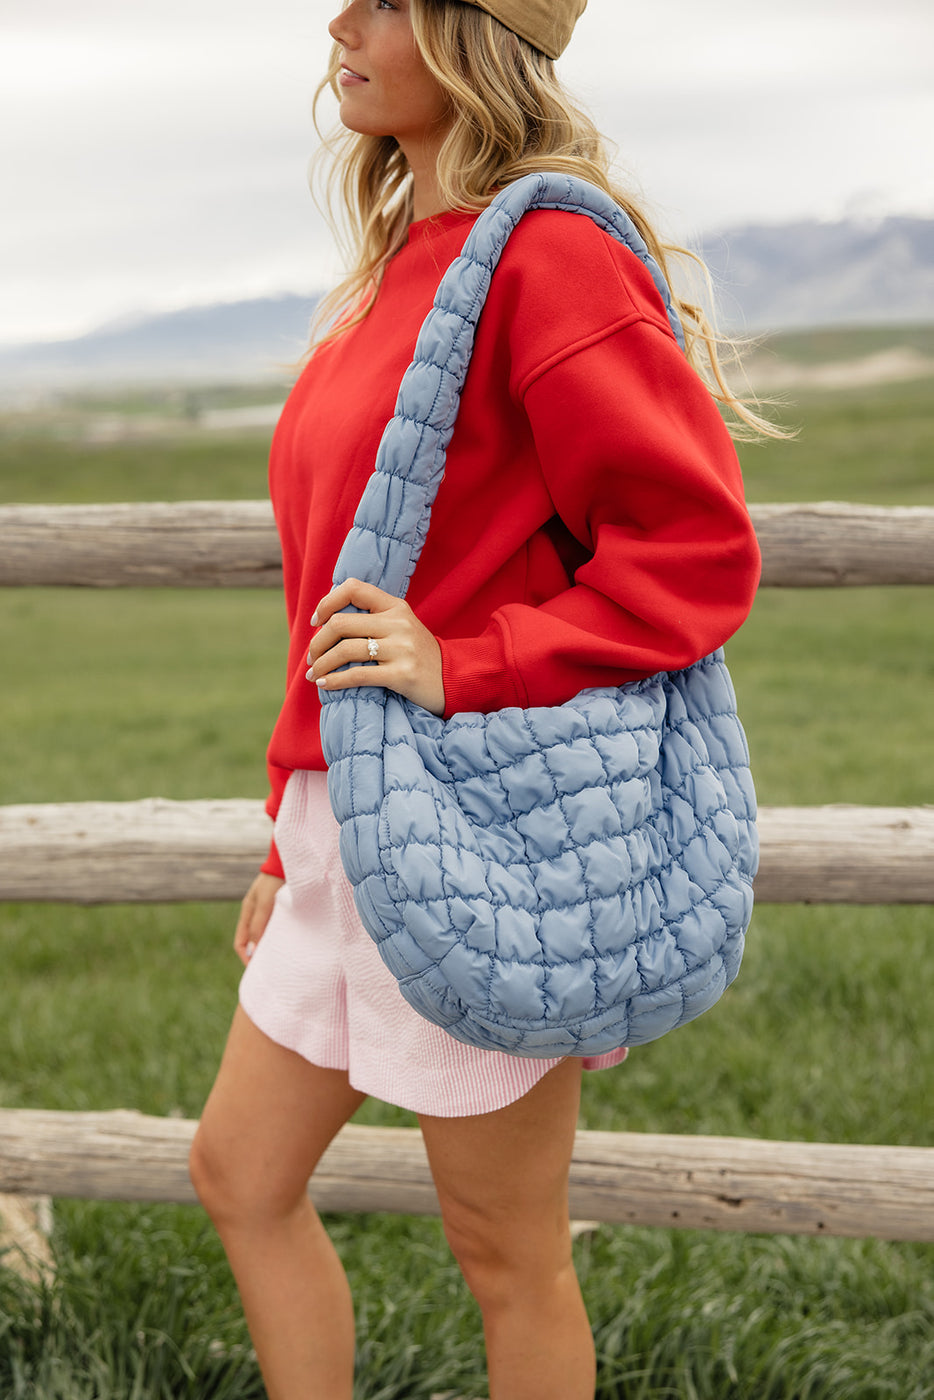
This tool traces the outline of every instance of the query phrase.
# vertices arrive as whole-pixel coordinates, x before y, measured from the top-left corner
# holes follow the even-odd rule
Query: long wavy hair
[[[482,10],[455,0],[410,0],[414,39],[425,64],[447,95],[451,121],[438,156],[438,187],[446,208],[470,211],[486,208],[499,188],[525,175],[543,170],[579,176],[608,193],[629,215],[667,279],[684,332],[688,358],[723,408],[733,436],[739,439],[786,435],[758,414],[754,397],[736,395],[727,382],[723,366],[739,361],[737,344],[721,336],[702,300],[712,301],[706,269],[692,252],[661,240],[631,193],[614,179],[608,146],[591,119],[568,94],[557,77],[553,61]],[[351,272],[319,303],[312,328],[312,348],[363,320],[371,308],[387,264],[404,243],[412,216],[411,173],[394,137],[362,135],[340,129],[324,136],[317,160],[330,162],[324,185],[324,203]],[[690,268],[705,290],[705,298],[686,298],[673,274],[675,260]],[[327,74],[316,92],[314,111],[327,90],[338,96],[339,46],[335,44]]]

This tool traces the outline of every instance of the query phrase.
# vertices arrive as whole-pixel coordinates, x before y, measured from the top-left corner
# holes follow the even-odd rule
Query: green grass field
[[[930,908],[760,907],[755,916],[742,975],[717,1011],[676,1035],[633,1053],[622,1070],[587,1077],[584,1127],[934,1146],[934,964]],[[0,737],[0,802],[264,795],[263,751],[282,688],[285,628],[275,593],[154,591],[88,592],[28,589],[0,593],[0,652],[5,660]],[[600,1355],[600,1400],[926,1400],[934,1395],[934,1248],[881,1242],[605,1228],[583,1237],[576,1248]],[[212,1078],[236,993],[238,966],[228,948],[235,909],[228,905],[65,907],[0,905],[4,1013],[0,1019],[0,1103],[7,1107],[116,1108],[197,1116]],[[0,1400],[250,1400],[263,1392],[222,1252],[198,1208],[55,1202],[56,1283],[36,1288],[0,1266]],[[764,591],[729,653],[763,804],[931,802],[931,592],[919,588],[839,591]],[[330,1221],[359,1302],[359,1400],[426,1400],[434,1394],[484,1395],[480,1324],[433,1219],[343,1216]],[[261,497],[268,433],[231,437],[195,432],[174,401],[169,424],[128,441],[99,441],[85,426],[100,413],[155,414],[158,403],[64,405],[43,422],[11,416],[0,423],[0,497],[8,502]],[[802,426],[798,441],[742,449],[751,500],[834,499],[899,504],[932,502],[934,426],[928,381],[800,396],[784,415]],[[360,1121],[409,1124],[407,1114],[370,1102]]]

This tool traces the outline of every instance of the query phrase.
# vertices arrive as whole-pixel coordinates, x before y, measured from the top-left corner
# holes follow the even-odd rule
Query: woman
[[[482,1311],[492,1400],[587,1400],[595,1390],[594,1345],[571,1259],[567,1189],[582,1070],[620,1063],[624,1047],[598,1060],[525,1060],[464,1047],[418,1017],[403,1001],[355,915],[327,800],[316,690],[382,684],[437,714],[563,701],[585,686],[615,684],[687,665],[722,644],[746,618],[758,579],[758,554],[734,452],[711,392],[677,347],[651,279],[636,258],[580,215],[543,210],[526,216],[507,244],[482,315],[444,479],[406,603],[354,580],[331,590],[329,580],[438,281],[495,189],[535,169],[569,171],[611,190],[601,139],[560,88],[552,69],[586,0],[351,0],[329,27],[336,45],[330,77],[347,138],[336,167],[353,230],[355,270],[327,302],[330,320],[286,406],[272,445],[270,483],[282,544],[291,638],[286,698],[269,749],[275,842],[244,903],[234,943],[247,968],[226,1051],[192,1150],[192,1180],[224,1239],[271,1400],[351,1400],[354,1346],[352,1304],[342,1267],[306,1195],[306,1183],[330,1141],[370,1093],[418,1113],[451,1248]],[[691,352],[738,416],[754,421],[725,391],[704,319],[679,302]],[[627,200],[659,261],[665,253]]]

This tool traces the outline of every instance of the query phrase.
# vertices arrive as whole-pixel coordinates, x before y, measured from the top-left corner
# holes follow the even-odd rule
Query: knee
[[[483,1312],[509,1294],[508,1266],[506,1257],[493,1236],[473,1223],[462,1219],[446,1219],[444,1225],[447,1242],[470,1291]]]
[[[274,1166],[257,1161],[249,1149],[238,1151],[223,1137],[218,1138],[203,1122],[198,1128],[191,1146],[188,1163],[190,1178],[198,1199],[216,1225],[269,1221],[286,1216],[305,1198],[307,1181],[294,1182],[277,1172]]]
[[[215,1219],[235,1210],[238,1191],[237,1173],[213,1139],[209,1131],[199,1124],[190,1149],[188,1163],[189,1175],[197,1197],[210,1216]]]
[[[445,1235],[467,1285],[482,1311],[486,1313],[514,1305],[519,1298],[548,1294],[565,1270],[573,1268],[569,1227],[558,1220],[552,1230],[543,1222],[529,1223],[528,1231],[516,1226],[516,1222],[487,1217],[472,1211],[453,1209],[444,1213]]]

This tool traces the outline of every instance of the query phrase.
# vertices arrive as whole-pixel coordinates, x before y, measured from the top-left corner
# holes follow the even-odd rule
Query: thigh
[[[501,1232],[502,1241],[531,1232],[533,1236],[552,1223],[559,1234],[566,1228],[568,1179],[579,1108],[582,1067],[580,1059],[568,1059],[553,1068],[521,1099],[495,1112],[464,1118],[435,1118],[421,1115],[419,1120],[446,1225],[459,1229]]]
[[[367,1097],[350,1085],[346,1071],[321,1068],[281,1046],[261,1032],[238,1005],[217,1076],[201,1117],[193,1154],[194,1160],[206,1167],[216,1186],[227,1188],[240,1199],[253,1199],[273,1210],[303,1191],[311,1174],[332,1139]]]

